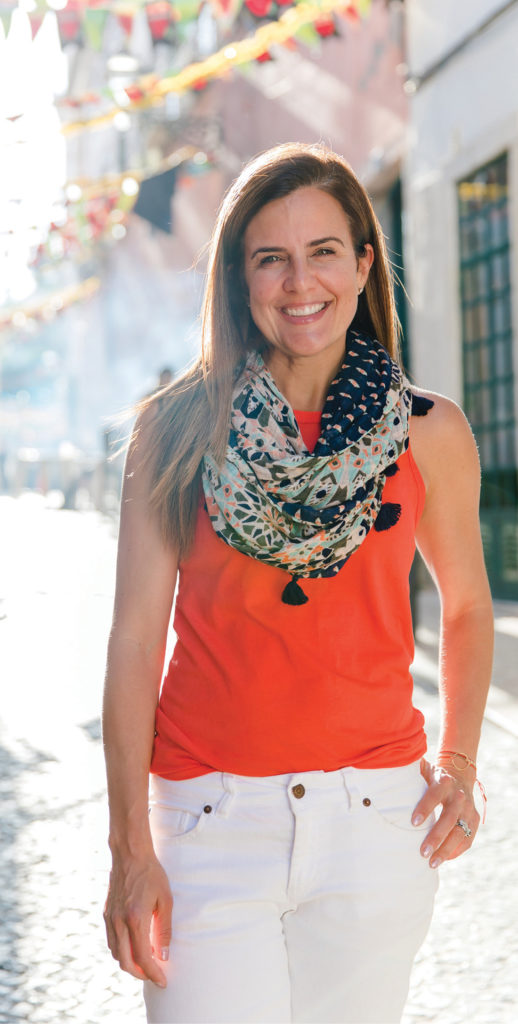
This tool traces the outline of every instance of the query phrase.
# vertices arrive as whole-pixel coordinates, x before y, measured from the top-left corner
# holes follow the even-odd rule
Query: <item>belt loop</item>
[[[235,780],[232,774],[223,772],[221,775],[221,781],[224,793],[217,807],[217,813],[223,817],[228,816],[231,804],[235,796]]]
[[[359,791],[354,783],[354,770],[350,767],[345,767],[340,770],[345,791],[348,799],[349,809],[351,810],[358,805],[360,796]]]

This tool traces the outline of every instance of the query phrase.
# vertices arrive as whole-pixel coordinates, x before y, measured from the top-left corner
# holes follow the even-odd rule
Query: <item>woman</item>
[[[477,520],[479,469],[473,436],[458,406],[439,395],[413,394],[396,361],[396,314],[383,235],[364,190],[344,160],[322,147],[291,144],[275,148],[251,162],[228,191],[219,214],[210,251],[200,360],[160,396],[145,401],[129,450],[123,493],[114,624],[109,647],[104,722],[111,813],[110,842],[114,862],[105,914],[109,946],[123,969],[144,981],[149,1022],[392,1022],[401,1019],[413,959],[429,925],[439,864],[469,850],[480,822],[473,800],[476,754],[491,665],[492,611]],[[407,581],[416,541],[440,591],[442,604],[441,735],[434,765],[426,761],[422,714],[413,707],[409,667],[414,653]],[[169,618],[178,573],[174,653],[159,697]]]

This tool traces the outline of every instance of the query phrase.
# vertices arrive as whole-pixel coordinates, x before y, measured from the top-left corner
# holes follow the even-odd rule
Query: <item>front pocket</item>
[[[202,809],[198,814],[184,809],[171,807],[160,803],[152,803],[149,808],[151,831],[165,838],[170,842],[176,843],[193,837],[202,831],[208,819],[212,818],[213,810],[208,813]]]
[[[370,811],[374,811],[382,820],[387,825],[400,830],[415,833],[427,833],[432,827],[435,822],[435,813],[430,814],[420,826],[414,826],[410,820],[416,806],[427,790],[428,786],[418,770],[409,779],[408,770],[404,769],[399,779],[395,776],[384,785],[373,787],[373,792],[363,799],[363,803]]]
[[[375,811],[385,824],[397,829],[414,833],[428,833],[434,824],[436,819],[434,814],[429,815],[422,824],[418,826],[414,826],[411,821],[411,817],[415,806],[418,801],[416,800],[413,804],[397,807],[378,807],[373,801],[373,806]]]

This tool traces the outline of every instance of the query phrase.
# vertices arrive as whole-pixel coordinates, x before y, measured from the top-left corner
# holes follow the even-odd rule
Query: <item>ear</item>
[[[374,251],[373,246],[369,243],[365,243],[364,250],[364,254],[358,257],[357,264],[357,278],[358,290],[363,289],[364,288],[368,278],[370,270],[374,261]]]

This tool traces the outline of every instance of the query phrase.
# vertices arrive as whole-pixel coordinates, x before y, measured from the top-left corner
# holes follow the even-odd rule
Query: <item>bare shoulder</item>
[[[434,403],[424,415],[412,415],[410,423],[410,442],[413,455],[428,490],[439,475],[443,480],[454,475],[474,475],[478,480],[479,472],[479,464],[477,447],[471,427],[463,411],[457,403],[443,395],[419,388],[413,389],[414,393]]]
[[[155,456],[156,440],[156,405],[149,405],[142,408],[138,413],[133,429],[127,452],[124,472],[123,487],[123,500],[134,499],[149,499],[152,485],[152,470]]]

